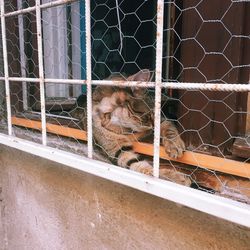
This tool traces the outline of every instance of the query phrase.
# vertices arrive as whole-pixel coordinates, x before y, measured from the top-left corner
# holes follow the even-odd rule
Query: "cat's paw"
[[[165,150],[169,157],[174,159],[182,157],[185,149],[185,145],[183,141],[180,137],[179,135],[172,139],[163,138],[163,145],[165,149]]]
[[[153,174],[153,169],[151,165],[146,161],[141,161],[131,164],[130,169],[144,174],[152,176]]]
[[[174,182],[175,183],[187,186],[191,186],[191,180],[187,175],[176,171],[177,170],[171,169],[160,169],[160,178],[163,179]]]

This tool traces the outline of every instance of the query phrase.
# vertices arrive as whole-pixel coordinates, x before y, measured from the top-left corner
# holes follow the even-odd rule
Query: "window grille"
[[[185,205],[246,226],[250,226],[250,184],[249,107],[250,51],[249,1],[224,1],[220,3],[216,1],[148,1],[140,0],[132,2],[127,0],[63,0],[5,1],[1,0],[1,44],[2,56],[0,61],[1,143],[96,175]],[[96,89],[110,86],[129,91],[135,95],[135,91],[147,91],[150,101],[143,101],[148,107],[150,102],[154,105],[149,111],[153,116],[153,135],[143,142],[133,140],[133,150],[144,157],[153,167],[152,177],[112,165],[112,161],[93,135],[93,112]],[[171,158],[161,145],[161,126],[162,118],[172,122],[179,131],[180,137],[184,140],[186,149],[183,156],[177,159]],[[150,74],[148,78],[137,79],[134,75],[139,72]],[[165,169],[168,174],[162,181],[160,169]],[[128,137],[133,138],[139,134],[130,130]],[[82,125],[83,114],[86,118],[86,126]],[[180,184],[180,175],[186,186]],[[76,110],[80,118],[74,116]],[[82,103],[86,103],[86,107],[82,107]]]

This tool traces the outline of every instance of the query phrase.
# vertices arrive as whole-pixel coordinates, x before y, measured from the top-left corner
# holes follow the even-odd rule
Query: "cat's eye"
[[[131,108],[134,112],[143,114],[144,113],[148,112],[149,110],[148,106],[146,106],[144,102],[140,100],[136,99],[134,99],[134,100],[130,102],[130,104]]]

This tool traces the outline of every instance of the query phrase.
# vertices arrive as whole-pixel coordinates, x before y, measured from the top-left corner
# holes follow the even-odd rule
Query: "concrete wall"
[[[50,249],[166,249],[250,249],[250,230],[185,207],[180,207],[173,203],[112,182],[101,179],[69,168],[16,150],[1,146],[0,151],[0,206],[1,210],[0,217],[0,249]]]

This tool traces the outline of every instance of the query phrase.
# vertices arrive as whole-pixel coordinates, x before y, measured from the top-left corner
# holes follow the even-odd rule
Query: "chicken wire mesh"
[[[35,1],[19,1],[15,2],[11,1],[5,1],[5,13],[10,13],[18,10],[22,10],[30,7],[34,7],[35,5]]]
[[[161,120],[160,177],[175,182],[244,202],[250,203],[249,163],[249,118],[248,93],[244,92],[189,89],[189,83],[248,84],[250,71],[249,52],[250,48],[249,1],[217,1],[195,0],[193,1],[164,1],[164,16],[162,70],[162,82],[174,82],[176,87],[170,88],[162,88],[161,103]],[[157,1],[133,1],[97,0],[91,2],[91,41],[93,120],[94,158],[144,173],[152,175],[155,99],[155,80],[157,29]],[[45,83],[47,132],[48,145],[86,156],[87,124],[87,91],[84,82],[86,78],[86,44],[85,1],[69,1],[66,3],[47,8],[42,8],[41,14],[43,59]],[[12,119],[16,136],[41,143],[41,126],[35,122],[41,122],[41,112],[36,13],[34,9],[20,15],[6,16],[6,31],[9,77],[25,77],[25,81],[10,81]],[[9,1],[4,4],[6,13],[35,6],[35,1]],[[124,87],[130,80],[134,82],[133,87]],[[178,84],[186,83],[186,87],[178,88]],[[137,87],[142,81],[145,88]],[[237,174],[238,167],[242,169],[241,174]],[[41,4],[53,2],[45,0]],[[4,98],[4,89],[0,93]]]

